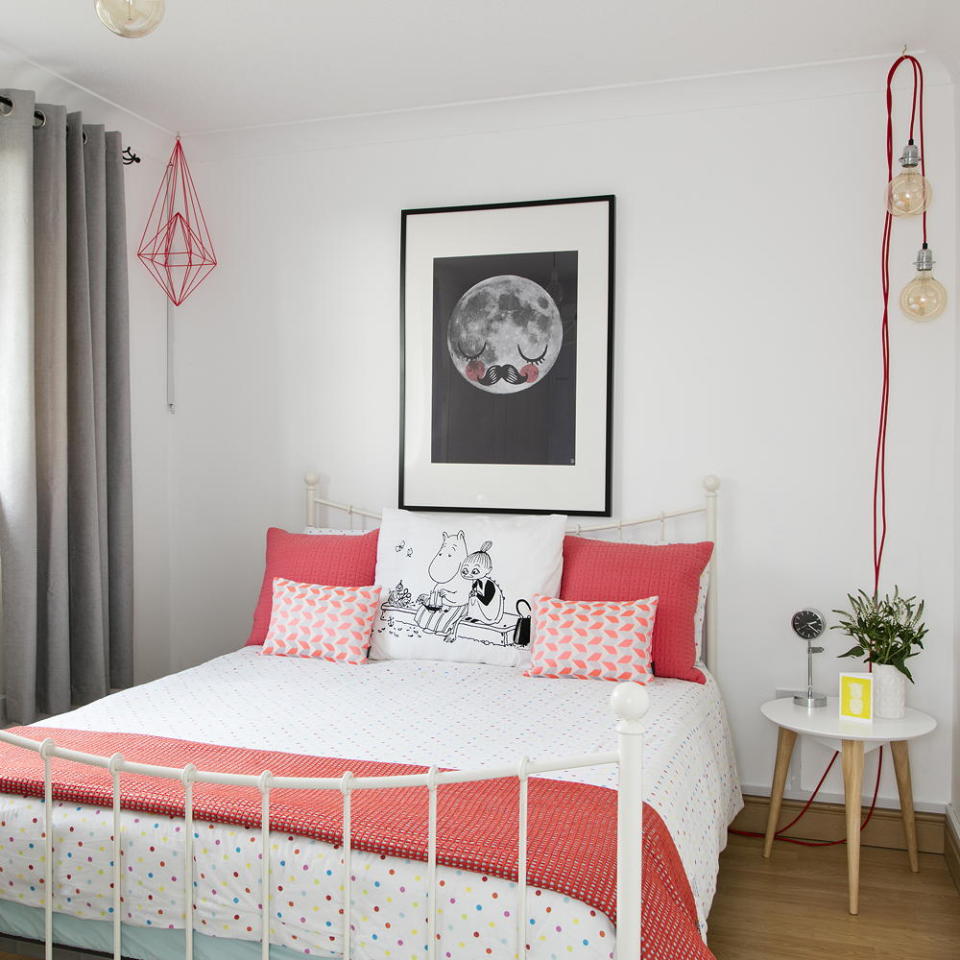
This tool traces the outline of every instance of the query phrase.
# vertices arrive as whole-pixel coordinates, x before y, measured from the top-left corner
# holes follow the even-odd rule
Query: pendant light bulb
[[[916,276],[903,289],[900,299],[901,308],[905,315],[911,319],[919,321],[928,321],[939,317],[947,306],[947,293],[942,284],[933,277],[932,269],[934,264],[932,250],[924,243],[914,263],[917,269]]]
[[[893,216],[911,216],[921,214],[927,210],[932,200],[932,188],[929,182],[921,173],[919,167],[921,158],[917,147],[911,138],[899,159],[903,171],[891,180],[887,189],[887,208]]]
[[[110,30],[121,37],[130,38],[137,38],[145,36],[155,30],[163,18],[165,10],[165,0],[95,0],[96,12],[102,23]]]

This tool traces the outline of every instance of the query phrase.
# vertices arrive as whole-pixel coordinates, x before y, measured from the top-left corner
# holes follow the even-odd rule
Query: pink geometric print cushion
[[[524,676],[569,677],[645,683],[650,675],[652,639],[658,596],[634,601],[574,601],[538,596],[534,598],[532,614],[532,650],[531,663]]]
[[[271,528],[267,531],[265,567],[249,637],[245,645],[262,645],[271,619],[273,578],[280,577],[306,583],[339,586],[367,586],[374,583],[379,531],[375,530],[361,536],[291,534],[278,528]]]
[[[563,573],[559,596],[569,600],[605,600],[627,601],[637,597],[656,596],[660,597],[653,638],[653,674],[705,684],[706,677],[696,666],[695,623],[700,577],[710,560],[714,545],[710,542],[650,545],[591,540],[584,537],[567,536],[564,541]]]
[[[261,653],[268,655],[322,658],[330,661],[357,664],[366,662],[374,619],[377,614],[380,597],[380,587],[360,587],[328,586],[293,581],[276,576],[273,580],[272,609],[268,630]]]

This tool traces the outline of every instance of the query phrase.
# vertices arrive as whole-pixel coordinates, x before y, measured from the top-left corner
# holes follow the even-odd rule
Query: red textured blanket
[[[528,828],[528,884],[575,898],[616,921],[616,792],[607,788],[533,777],[529,783]],[[27,727],[7,731],[39,741],[51,736],[58,746],[101,755],[122,754],[126,760],[177,768],[192,763],[202,770],[257,775],[268,768],[275,777],[338,777],[348,770],[358,777],[425,773],[427,768],[414,765],[320,757],[220,746],[154,736]],[[447,785],[438,789],[437,863],[515,881],[517,877],[518,780],[511,779]],[[699,934],[695,904],[673,841],[657,812],[645,804],[643,854],[643,960],[709,960],[712,956]],[[358,791],[351,796],[352,848],[393,856],[426,861],[428,814],[425,790],[421,788]],[[305,791],[273,789],[270,798],[270,830],[309,837],[336,845],[342,844],[342,795],[335,790]],[[197,784],[194,788],[194,818],[252,828],[260,826],[260,795],[256,789]],[[121,804],[124,809],[171,816],[184,815],[183,788],[179,782],[124,773],[121,778]],[[57,759],[52,764],[55,799],[110,807],[113,798],[108,771]],[[43,796],[42,762],[38,754],[2,743],[0,747],[0,792],[33,796]]]

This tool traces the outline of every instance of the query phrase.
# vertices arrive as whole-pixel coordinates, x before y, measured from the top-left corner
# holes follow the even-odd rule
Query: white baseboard
[[[960,812],[953,804],[948,804],[946,808],[945,825],[945,839],[944,849],[947,866],[957,888],[960,892]]]
[[[952,804],[947,804],[945,808],[945,814],[949,825],[952,829],[955,837],[960,838],[960,811]]]

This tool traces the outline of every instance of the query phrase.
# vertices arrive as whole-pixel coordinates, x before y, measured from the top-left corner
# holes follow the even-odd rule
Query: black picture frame
[[[611,514],[616,196],[608,195],[408,209],[401,210],[400,300],[400,371],[398,504],[401,509],[448,512],[561,513],[584,516],[607,516]],[[551,383],[552,401],[538,383],[518,383],[523,376],[537,378],[527,363],[519,372],[511,362],[489,364],[481,381],[460,361],[452,332],[459,311],[474,323],[473,300],[460,307],[479,288],[486,304],[497,295],[496,283],[509,282],[498,303],[522,303],[518,311],[523,317],[532,290],[548,294],[551,315],[561,317],[563,345],[548,363],[561,372],[539,381]],[[449,439],[458,436],[455,425],[487,423],[476,411],[489,409],[512,427],[510,431],[487,430],[476,449]],[[536,449],[528,452],[513,434],[512,423],[537,424],[537,416],[551,420],[551,431],[526,430],[525,436],[537,436]],[[521,393],[521,401],[488,395],[495,389]],[[573,247],[579,221],[584,220],[583,242]],[[534,304],[535,323],[546,325],[549,321]],[[551,217],[556,212],[557,243],[551,243]],[[491,271],[496,273],[460,294],[460,290]],[[496,327],[500,330],[511,310],[497,314]],[[529,235],[529,250],[516,240],[516,234]],[[460,299],[447,320],[447,307],[459,293]],[[447,478],[452,473],[461,478],[456,485],[435,477]],[[573,479],[569,497],[563,497],[564,483]],[[541,284],[549,264],[552,285]],[[495,246],[499,226],[505,247]],[[517,348],[523,360],[538,362]],[[511,222],[523,229],[508,229]]]

